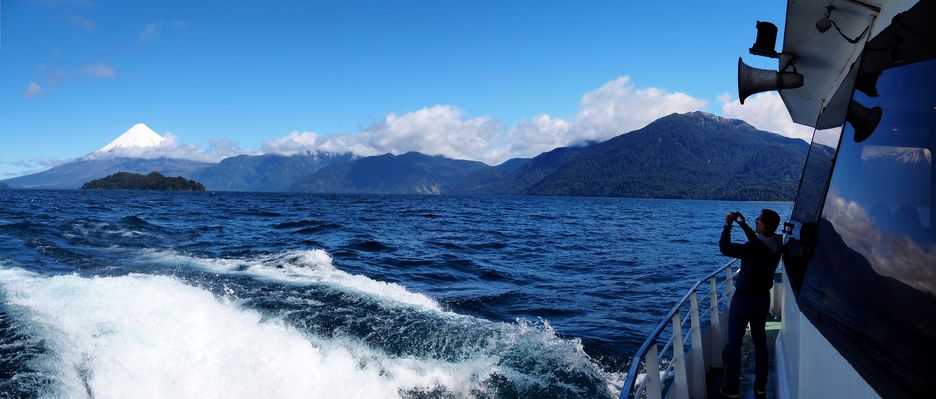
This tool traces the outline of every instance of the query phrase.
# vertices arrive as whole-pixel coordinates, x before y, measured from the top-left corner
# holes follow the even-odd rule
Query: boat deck
[[[742,363],[739,397],[743,399],[753,399],[774,398],[776,390],[776,375],[774,358],[775,354],[775,341],[780,331],[780,321],[767,321],[766,332],[768,342],[769,368],[767,392],[766,396],[754,396],[754,350],[749,328],[745,335],[742,347]],[[725,383],[726,376],[723,368],[710,370],[706,377],[708,388],[708,398],[724,398],[718,391]]]

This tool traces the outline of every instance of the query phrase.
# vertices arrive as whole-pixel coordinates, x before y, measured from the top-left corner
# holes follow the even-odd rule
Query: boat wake
[[[438,311],[442,310],[438,302],[423,294],[411,292],[401,285],[374,280],[365,276],[350,274],[335,267],[332,259],[326,251],[319,249],[313,250],[295,250],[265,255],[247,259],[202,258],[185,255],[169,250],[158,250],[146,251],[144,257],[165,264],[176,264],[181,266],[197,268],[215,273],[247,275],[266,280],[297,284],[320,284],[338,287],[391,301]]]
[[[211,279],[179,275],[128,274],[116,276],[42,275],[14,267],[0,266],[0,312],[20,335],[0,338],[5,344],[38,346],[27,358],[0,359],[0,365],[13,365],[14,375],[6,383],[19,384],[14,390],[42,397],[226,398],[231,397],[356,397],[379,398],[406,397],[614,397],[624,376],[605,371],[583,351],[580,340],[560,338],[547,322],[496,323],[446,311],[433,299],[396,284],[389,284],[338,270],[324,250],[283,252],[245,260],[199,258],[168,251],[146,251],[143,256],[170,265],[182,265],[217,274]]]

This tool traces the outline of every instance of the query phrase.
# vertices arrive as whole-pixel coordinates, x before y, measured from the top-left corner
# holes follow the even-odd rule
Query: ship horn
[[[854,128],[854,139],[856,143],[860,143],[867,139],[874,131],[877,127],[881,120],[883,112],[881,107],[877,106],[870,108],[864,106],[856,101],[852,100],[849,105],[846,116],[846,121]]]
[[[804,83],[804,76],[795,72],[780,72],[756,68],[746,65],[739,56],[738,65],[738,86],[740,102],[744,105],[744,100],[749,96],[756,93],[767,91],[796,88],[801,87]]]

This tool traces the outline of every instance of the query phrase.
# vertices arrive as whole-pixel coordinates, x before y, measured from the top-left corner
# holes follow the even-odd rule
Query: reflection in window
[[[862,54],[853,97],[846,116],[847,121],[834,162],[835,166],[819,220],[815,254],[806,266],[797,301],[803,313],[881,397],[931,397],[936,390],[936,344],[936,237],[936,169],[932,157],[936,144],[936,49],[933,45],[936,33],[932,28],[936,2],[920,2],[909,11],[894,18],[895,23],[870,40]]]
[[[932,149],[936,146],[936,83],[931,79],[918,80],[922,76],[936,76],[936,61],[929,61],[885,72],[879,79],[877,87],[880,97],[870,97],[856,91],[855,100],[870,106],[880,106],[884,116],[871,136],[859,145],[853,141],[854,129],[848,123],[846,137],[838,159],[839,167],[830,189],[823,216],[831,223],[847,245],[867,258],[876,273],[896,279],[913,288],[936,296],[936,231],[933,226],[934,196]]]
[[[882,71],[875,88],[879,96],[871,97],[857,90],[854,99],[868,107],[880,107],[882,114],[880,122],[867,139],[857,142],[852,124],[846,123],[821,216],[816,254],[806,269],[798,300],[804,312],[836,347],[884,397],[922,397],[934,387],[931,379],[936,367],[907,367],[931,362],[936,356],[936,312],[931,312],[936,306],[936,203],[936,173],[932,153],[936,145],[936,59]]]

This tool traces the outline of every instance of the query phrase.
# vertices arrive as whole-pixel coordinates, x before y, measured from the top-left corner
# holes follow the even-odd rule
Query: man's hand
[[[734,213],[730,213],[726,215],[725,220],[725,226],[726,226],[730,227],[736,219],[738,214]]]

